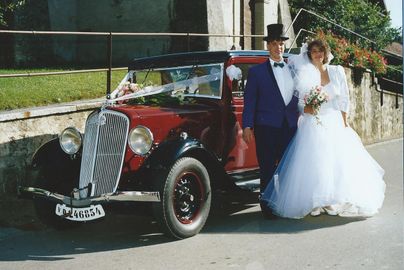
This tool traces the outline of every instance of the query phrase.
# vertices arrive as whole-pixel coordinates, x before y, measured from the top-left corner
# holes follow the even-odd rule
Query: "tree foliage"
[[[335,22],[375,42],[378,49],[383,48],[388,44],[397,39],[401,32],[401,29],[391,27],[389,14],[385,15],[380,7],[365,0],[289,0],[293,18],[301,8],[312,11],[319,15]],[[330,30],[334,33],[343,36],[352,41],[364,44],[366,39],[361,39],[345,30],[324,21],[314,15],[303,12],[295,23],[294,28],[296,32],[301,28],[313,31],[322,30]],[[369,41],[367,46],[370,46]]]
[[[11,26],[13,22],[12,21],[14,16],[13,15],[16,10],[25,4],[25,0],[2,0],[0,3],[0,29],[2,29],[7,28]]]
[[[33,35],[0,34],[0,51],[4,52],[0,56],[0,67],[21,67],[25,65],[34,66],[43,66],[45,62],[54,60],[50,57],[52,54],[52,36]],[[47,0],[2,0],[0,3],[0,29],[23,30],[49,30],[48,4]]]

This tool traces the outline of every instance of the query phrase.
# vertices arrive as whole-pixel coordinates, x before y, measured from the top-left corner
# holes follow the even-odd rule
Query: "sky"
[[[384,0],[387,10],[390,11],[391,22],[393,27],[402,27],[402,0]]]

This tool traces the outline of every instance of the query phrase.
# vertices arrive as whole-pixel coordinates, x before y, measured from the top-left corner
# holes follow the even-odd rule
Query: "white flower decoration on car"
[[[119,97],[133,93],[135,93],[141,90],[142,88],[140,84],[135,83],[131,83],[128,81],[123,84],[122,85],[119,90],[117,94],[117,97]]]
[[[241,80],[242,78],[242,70],[234,65],[230,65],[230,66],[226,68],[226,73],[229,78],[233,81],[234,80]]]

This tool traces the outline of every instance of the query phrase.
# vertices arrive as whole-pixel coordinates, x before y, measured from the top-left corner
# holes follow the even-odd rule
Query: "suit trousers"
[[[256,146],[256,152],[259,165],[260,169],[260,189],[261,193],[264,191],[267,185],[273,176],[276,169],[277,165],[280,161],[289,143],[295,134],[297,129],[297,127],[290,128],[286,119],[285,118],[281,127],[280,128],[263,125],[254,125],[254,131]]]

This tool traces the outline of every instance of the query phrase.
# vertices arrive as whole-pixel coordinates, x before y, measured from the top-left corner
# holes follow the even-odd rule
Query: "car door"
[[[244,107],[244,91],[246,83],[247,83],[248,71],[251,66],[261,63],[267,60],[267,57],[248,57],[233,57],[228,64],[233,65],[241,70],[242,74],[241,80],[232,80],[231,85],[232,99],[231,103],[233,114],[236,120],[232,133],[234,134],[234,145],[229,154],[228,161],[225,168],[228,173],[234,173],[258,169],[258,165],[255,148],[255,140],[254,140],[248,144],[242,139],[242,115]]]

